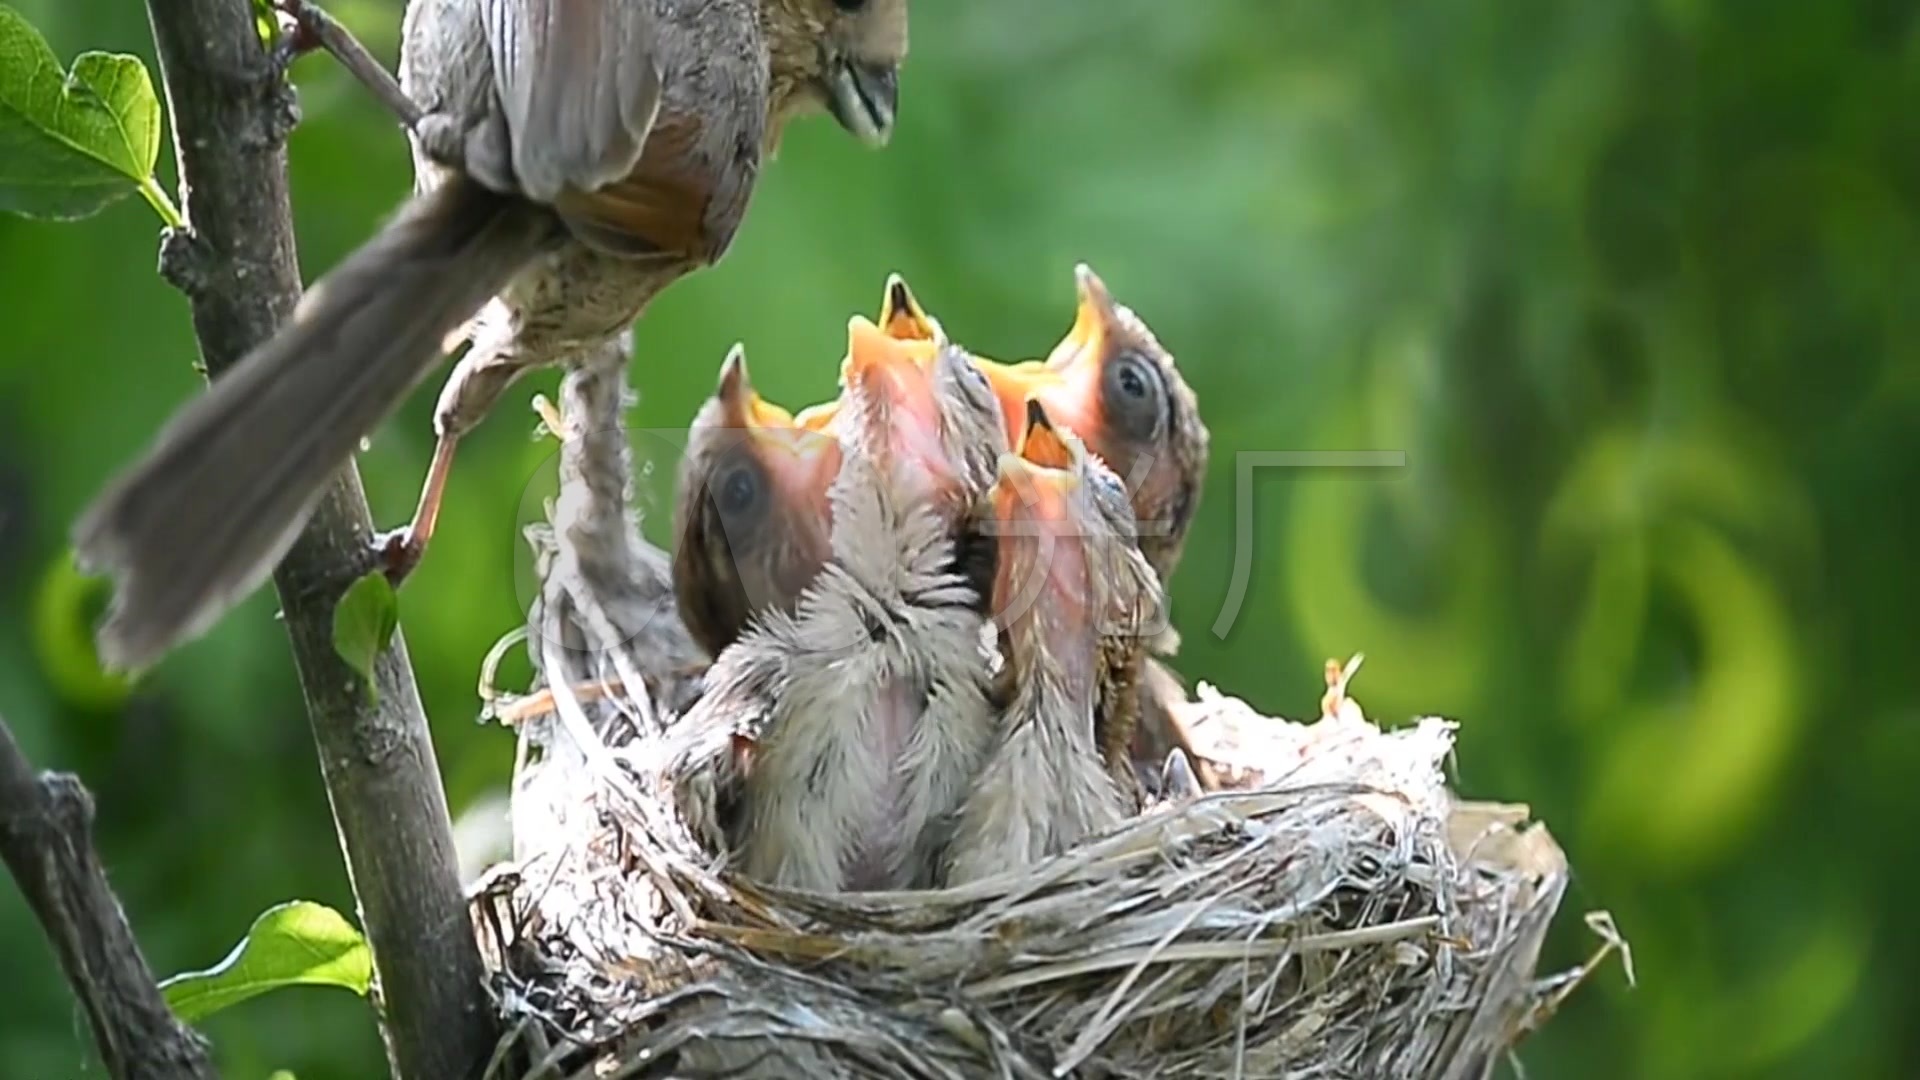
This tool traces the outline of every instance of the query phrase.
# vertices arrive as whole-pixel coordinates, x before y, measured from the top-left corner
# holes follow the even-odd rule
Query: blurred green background
[[[830,394],[848,314],[875,311],[886,272],[901,270],[956,337],[990,356],[1041,355],[1071,321],[1073,262],[1088,259],[1178,355],[1215,436],[1211,485],[1174,591],[1184,670],[1283,715],[1313,714],[1325,657],[1368,654],[1355,695],[1383,721],[1436,712],[1461,719],[1459,786],[1470,795],[1530,802],[1567,846],[1578,872],[1547,960],[1565,967],[1591,950],[1580,911],[1610,908],[1635,945],[1641,987],[1608,968],[1522,1054],[1531,1077],[1902,1077],[1920,1074],[1920,945],[1907,904],[1920,879],[1914,556],[1920,521],[1920,7],[1900,0],[1589,0],[1585,3],[918,0],[897,140],[874,154],[823,120],[793,130],[726,262],[670,291],[638,329],[639,425],[680,425],[708,390],[727,345],[744,340],[762,391],[794,407]],[[100,798],[99,842],[153,965],[162,973],[214,962],[264,906],[302,896],[352,910],[283,635],[266,590],[128,694],[99,676],[84,635],[99,601],[67,568],[63,534],[81,505],[198,384],[184,303],[154,275],[156,220],[131,198],[78,226],[0,220],[0,708],[38,763],[78,770]],[[522,617],[520,520],[553,467],[524,404],[551,376],[527,382],[463,450],[434,552],[403,593],[402,614],[456,813],[498,794],[511,766],[508,735],[473,723],[480,655]],[[311,279],[365,237],[410,184],[403,140],[370,101],[324,58],[297,65],[305,119],[290,142],[301,257]],[[357,998],[315,989],[268,996],[209,1022],[228,1077],[370,1078],[383,1068],[372,1023]],[[94,1075],[79,1014],[12,887],[0,887],[0,1075],[30,1078]],[[378,518],[402,521],[428,458],[432,393],[423,389],[361,459]],[[88,47],[152,54],[141,4],[15,0],[65,59]],[[1233,498],[1238,450],[1405,449],[1405,471],[1257,474],[1247,506]],[[1251,591],[1231,630],[1217,638],[1238,514],[1253,517]],[[334,8],[385,58],[397,52],[398,1],[354,0]],[[664,452],[648,532],[663,539]]]

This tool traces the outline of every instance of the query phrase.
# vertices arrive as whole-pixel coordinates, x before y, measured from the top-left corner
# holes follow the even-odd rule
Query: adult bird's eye
[[[1113,358],[1106,367],[1103,391],[1108,416],[1127,435],[1137,439],[1149,438],[1159,431],[1166,408],[1166,396],[1160,372],[1149,360],[1131,352],[1123,352]]]
[[[834,0],[837,7],[844,11],[857,11],[866,6],[867,0]]]

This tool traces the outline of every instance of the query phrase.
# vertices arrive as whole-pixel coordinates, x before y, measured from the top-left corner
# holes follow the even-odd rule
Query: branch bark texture
[[[92,800],[76,777],[66,774],[35,774],[6,725],[0,719],[0,853],[46,933],[83,1008],[108,1075],[117,1080],[214,1080],[206,1042],[170,1012],[142,955],[91,844]]]
[[[431,739],[402,634],[375,662],[376,704],[332,646],[332,609],[347,585],[368,568],[372,523],[357,469],[350,461],[335,479],[274,576],[360,918],[372,947],[389,1062],[398,1080],[457,1080],[478,1075],[495,1043],[495,1024],[457,870],[450,820]],[[209,377],[216,377],[275,331],[292,313],[300,292],[283,143],[297,116],[290,89],[257,36],[248,0],[147,0],[174,131],[186,226],[163,240],[160,271],[186,294]]]

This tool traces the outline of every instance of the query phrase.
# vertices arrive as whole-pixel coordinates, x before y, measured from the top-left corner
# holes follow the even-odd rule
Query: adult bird
[[[326,481],[461,336],[470,341],[436,408],[437,449],[412,524],[381,541],[392,577],[404,577],[431,537],[454,448],[518,375],[541,364],[576,363],[630,324],[665,286],[721,258],[733,240],[762,167],[791,118],[823,109],[866,142],[885,143],[895,123],[898,67],[907,52],[906,0],[411,0],[405,16],[401,77],[416,168],[416,193],[377,234],[308,290],[289,323],[176,413],[141,459],[112,481],[73,527],[79,565],[117,577],[116,595],[97,637],[103,662],[115,668],[139,667],[202,631],[265,578],[310,514]]]

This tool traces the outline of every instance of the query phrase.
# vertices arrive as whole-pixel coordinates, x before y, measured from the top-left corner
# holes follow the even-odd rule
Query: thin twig
[[[552,690],[545,688],[529,694],[511,699],[495,707],[494,718],[505,726],[516,726],[530,719],[555,713],[558,707]],[[625,690],[624,685],[605,680],[581,684],[573,688],[573,693],[583,703],[623,694]]]
[[[496,1021],[485,994],[480,957],[460,886],[450,821],[429,731],[400,633],[374,665],[377,696],[371,697],[331,644],[335,600],[368,563],[372,524],[357,471],[349,461],[328,486],[304,530],[274,575],[350,880],[374,955],[389,1063],[398,1080],[457,1080],[478,1075],[495,1041]],[[206,369],[215,377],[271,335],[291,314],[300,292],[286,171],[285,136],[293,121],[291,93],[256,31],[248,0],[147,0],[173,123],[186,226],[165,234],[160,269],[187,296]]]
[[[326,51],[376,97],[402,126],[409,129],[417,127],[423,117],[423,110],[407,96],[399,83],[350,31],[323,9],[305,0],[275,0],[275,7],[293,22],[293,31],[283,45],[283,51],[294,52],[316,45]]]
[[[217,1075],[209,1061],[207,1042],[170,1012],[139,949],[90,841],[93,802],[77,778],[67,773],[36,774],[0,718],[0,852],[44,930],[88,1018],[96,1046],[108,1074],[116,1080],[211,1080]]]

